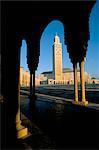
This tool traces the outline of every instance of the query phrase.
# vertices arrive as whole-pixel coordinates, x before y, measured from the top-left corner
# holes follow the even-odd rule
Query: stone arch
[[[41,21],[39,25],[38,29],[36,29],[34,34],[35,40],[33,37],[34,44],[33,49],[34,47],[34,53],[35,53],[37,58],[36,59],[35,61],[38,63],[36,63],[38,67],[39,58],[40,54],[40,41],[42,37],[42,35],[44,31],[51,22],[56,21],[60,21],[63,25],[64,27],[65,28],[64,22],[64,15],[63,17],[61,16],[53,16],[49,17],[49,16],[42,19],[41,20]],[[64,37],[64,42],[65,40],[65,36]],[[66,34],[64,33],[64,36]],[[64,28],[64,30],[65,33],[65,30]],[[37,70],[37,67],[36,68]]]
[[[2,11],[3,28],[2,32],[4,43],[3,47],[4,53],[3,51],[4,57],[4,61],[2,62],[8,62],[4,68],[4,73],[7,74],[3,76],[2,84],[3,86],[4,91],[2,91],[2,94],[6,100],[6,108],[7,108],[6,112],[7,118],[6,122],[7,137],[6,135],[7,146],[4,147],[8,148],[9,146],[9,148],[13,147],[14,149],[14,145],[16,142],[16,137],[15,120],[15,116],[17,111],[18,105],[18,93],[19,73],[19,59],[20,54],[19,52],[21,41],[22,36],[27,37],[27,43],[29,50],[28,49],[29,55],[28,53],[30,60],[29,58],[28,63],[30,70],[32,67],[32,63],[33,63],[33,70],[37,68],[39,52],[38,49],[39,49],[40,37],[40,33],[42,33],[45,24],[47,24],[43,22],[49,22],[47,21],[51,19],[49,18],[56,18],[58,17],[54,15],[57,14],[64,14],[61,16],[68,16],[67,12],[69,12],[67,10],[71,11],[72,7],[67,7],[69,6],[62,3],[62,12],[60,11],[57,12],[57,7],[54,8],[52,3],[49,8],[49,6],[45,7],[46,11],[48,8],[48,10],[45,17],[45,11],[43,16],[43,12],[37,12],[39,13],[33,21],[32,20],[32,16],[34,13],[34,16],[38,14],[34,11],[35,9],[34,10],[35,5],[29,5],[29,11],[26,11],[27,7],[27,5],[11,5],[11,2],[8,6],[7,2],[3,3]],[[74,14],[70,13],[72,14],[68,20],[64,17],[62,17],[66,24],[67,21],[68,23],[68,44],[68,52],[70,52],[70,58],[76,60],[77,57],[73,57],[73,53],[72,46],[71,36],[75,37],[75,34],[70,34],[73,33],[73,29],[77,28],[83,26],[83,23],[85,23],[84,26],[86,28],[83,28],[86,33],[85,36],[86,36],[85,40],[87,37],[87,33],[88,23],[87,25],[88,18],[85,19],[86,14],[89,14],[89,11],[91,11],[91,8],[95,2],[84,2],[84,4],[86,3],[85,7],[81,7],[83,2],[82,1],[79,5],[82,11],[80,12],[79,8],[76,12],[79,14],[84,14],[80,19],[78,14],[78,16],[75,21],[79,20],[78,21],[75,25],[75,26],[72,30],[72,23],[73,19],[75,16],[75,7],[73,10]],[[12,67],[12,62],[16,63],[12,69],[10,73],[8,68]],[[11,90],[9,87],[9,85],[13,87],[16,86],[13,90],[13,96]],[[60,8],[60,4],[58,3],[58,8],[59,10]],[[52,9],[52,6],[54,11],[48,11]],[[12,61],[10,64],[10,58],[12,58]],[[42,4],[40,8],[44,8],[43,6]],[[34,60],[32,61],[32,58],[37,58]],[[24,34],[21,32],[25,30]],[[17,35],[15,36],[16,31],[17,31]],[[16,50],[15,47],[15,41],[16,43]],[[57,4],[55,3],[54,4],[55,7]],[[50,16],[48,16],[49,12],[50,12]],[[8,52],[4,51],[8,49]],[[23,16],[24,12],[26,14]],[[76,27],[77,23],[78,23],[78,26]],[[12,38],[9,38],[9,34],[10,36]],[[33,44],[30,43],[33,41]],[[13,73],[13,78],[12,75],[12,71]],[[34,24],[32,23],[34,20]],[[32,40],[32,36],[34,37]],[[5,78],[9,76],[9,78]],[[10,138],[9,140],[9,136],[10,134]],[[13,16],[12,14],[13,11]],[[79,23],[80,20],[80,25]],[[14,52],[15,49],[15,54]],[[34,53],[31,52],[33,51]]]
[[[60,23],[60,26],[62,26],[62,29],[63,29],[62,31],[63,38],[64,38],[64,24],[63,24],[63,20],[57,17],[48,18],[48,20],[46,22],[45,21],[43,21],[44,23],[41,24],[43,26],[42,28],[40,27],[40,29],[42,29],[42,30],[39,30],[38,36],[39,35],[39,38],[38,38],[38,45],[40,45],[41,44],[42,36],[43,35],[44,31],[46,35],[46,32],[45,31],[46,31],[47,27],[51,26],[51,23],[54,23],[54,21],[58,21]],[[40,56],[41,53],[41,49],[39,47],[38,50],[39,52],[38,53],[39,55],[37,55],[39,61],[38,62],[40,62],[39,56]],[[54,32],[56,34],[56,32]],[[58,31],[58,28],[57,28]],[[53,37],[53,38],[55,38]],[[56,24],[57,24],[57,23]],[[42,24],[43,24],[43,25]],[[64,39],[63,39],[64,40]],[[52,43],[53,44],[53,43]],[[40,47],[40,46],[39,46]],[[50,54],[50,53],[49,53]]]

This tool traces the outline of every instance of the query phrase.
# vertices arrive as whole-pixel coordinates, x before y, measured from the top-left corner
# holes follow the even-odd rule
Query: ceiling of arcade
[[[16,33],[17,40],[22,39],[26,39],[28,50],[28,57],[29,55],[28,63],[33,63],[34,59],[32,58],[35,58],[35,69],[36,67],[39,59],[40,51],[40,39],[42,34],[44,30],[50,21],[58,19],[63,23],[64,27],[65,43],[67,44],[67,48],[69,55],[70,58],[72,62],[76,61],[77,62],[81,60],[85,55],[86,57],[87,44],[89,37],[89,18],[91,10],[95,2],[96,1],[84,1],[76,2],[76,5],[74,4],[75,2],[62,2],[58,1],[56,2],[32,2],[26,3],[28,2],[20,3],[14,3],[8,6],[6,3],[4,4],[6,9],[6,16],[10,15],[10,20],[12,20],[13,24],[13,29]],[[15,29],[14,28],[15,25]]]

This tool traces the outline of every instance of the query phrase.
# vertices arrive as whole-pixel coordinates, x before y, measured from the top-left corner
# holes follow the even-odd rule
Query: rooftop
[[[73,72],[73,69],[69,68],[63,68],[63,73],[72,72]],[[47,72],[43,72],[40,74],[52,74],[52,71],[45,71]],[[79,68],[77,71],[79,72]]]

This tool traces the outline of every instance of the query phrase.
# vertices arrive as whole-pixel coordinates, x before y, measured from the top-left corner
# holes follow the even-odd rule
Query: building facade
[[[99,78],[92,78],[91,83],[95,84],[99,84]]]
[[[53,71],[50,71],[44,72],[41,74],[42,78],[40,78],[41,84],[45,83],[50,84],[74,84],[74,73],[72,69],[68,68],[63,68],[62,70],[62,44],[60,43],[60,39],[58,35],[56,35],[54,39],[53,50]],[[91,78],[90,73],[89,75],[86,71],[85,73],[85,82],[87,83],[91,83]],[[80,81],[80,70],[77,70],[77,77],[79,83]],[[46,79],[46,83],[45,81]]]
[[[29,87],[30,85],[30,74],[27,70],[26,72],[23,67],[20,67],[20,86],[23,87]],[[35,78],[35,83],[36,87],[38,85],[40,85],[40,78],[36,77]],[[41,80],[42,80],[42,79],[41,78]]]
[[[53,69],[52,71],[48,71],[44,72],[39,75],[35,77],[35,84],[36,86],[42,84],[74,84],[74,74],[73,69],[67,68],[62,68],[62,45],[60,41],[60,39],[58,35],[57,34],[54,38],[53,51]],[[24,71],[23,67],[20,67],[20,85],[24,87],[26,87],[30,86],[30,75],[28,71]],[[90,74],[89,74],[86,72],[84,72],[84,74],[85,82],[90,84],[91,83],[96,82],[94,83],[99,83],[99,80],[93,79],[95,80],[92,80]],[[80,81],[80,70],[77,70],[77,78],[79,84]]]
[[[53,72],[52,71],[44,72],[42,74],[42,78],[43,76],[42,80],[42,82],[45,77],[47,78],[47,84],[74,84],[74,74],[73,76],[74,73],[72,69],[68,68],[63,68],[62,71],[62,80],[54,80],[53,77]],[[90,73],[89,75],[86,71],[85,73],[85,82],[87,83],[91,83],[91,78]],[[79,83],[80,81],[80,72],[81,71],[77,70],[77,77]]]
[[[23,67],[20,67],[20,86],[23,87],[29,87],[30,85],[30,75],[28,71],[25,71]]]

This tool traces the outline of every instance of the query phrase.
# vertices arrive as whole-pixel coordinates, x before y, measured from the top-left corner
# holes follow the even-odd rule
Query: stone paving
[[[62,132],[62,128],[60,128],[60,124],[62,124],[62,122],[60,122],[61,118],[61,116],[62,118],[65,110],[67,114],[67,107],[63,108],[59,108],[63,106],[69,104],[68,107],[74,106],[72,103],[73,99],[58,96],[65,92],[66,94],[66,89],[65,89],[62,87],[61,86],[62,90],[59,94],[60,87],[57,88],[56,87],[52,87],[48,88],[49,87],[43,88],[45,87],[40,87],[38,91],[37,88],[35,92],[39,91],[37,94],[36,92],[37,99],[38,102],[42,102],[50,104],[54,104],[55,102],[54,110],[52,107],[52,111],[50,108],[46,108],[45,111],[42,107],[42,112],[45,112],[43,113],[48,115],[46,116],[50,118],[50,114],[52,114],[52,120],[54,117],[53,127],[55,122],[55,130],[51,129],[51,132],[55,132],[53,131],[56,130],[55,133],[58,137],[60,133],[61,137],[63,135],[61,132],[65,133],[64,132],[64,129]],[[22,113],[21,116],[22,124],[27,127],[32,134],[32,135],[23,142],[26,148],[31,149],[56,149],[57,146],[56,145],[55,141],[50,138],[50,136],[40,128],[38,127],[39,123],[38,125],[33,122],[32,124],[29,119],[26,116],[28,116],[29,107],[27,107],[29,104],[29,97],[28,99],[29,92],[27,91],[20,91],[22,95],[21,96],[21,112],[25,113],[25,117]],[[84,121],[85,123],[86,121],[87,128],[85,128],[85,133],[87,134],[85,138],[88,139],[88,138],[90,139],[89,141],[85,141],[85,144],[89,142],[88,146],[89,145],[91,140],[91,136],[95,136],[97,130],[98,124],[97,119],[96,119],[98,115],[90,112],[91,113],[86,113],[85,116],[81,113],[78,116],[76,112],[76,121],[78,121],[77,123],[75,122],[78,126],[78,123],[82,124],[83,122],[81,119],[82,117]],[[75,118],[75,114],[72,113],[72,115],[70,112],[69,116],[71,119],[68,118],[68,115],[64,116],[68,119],[69,122],[66,121],[65,127],[66,126],[67,126],[66,129],[69,128],[71,128],[71,133],[74,132],[75,134],[75,132],[72,127],[72,123],[74,127],[74,123],[74,122],[70,120],[73,119],[73,115]],[[99,104],[98,104],[90,102],[89,103],[87,107],[97,111],[98,113],[99,111]],[[69,131],[66,131],[66,135],[68,135],[68,139],[71,138],[68,132]],[[70,87],[71,89],[68,90],[69,94],[71,94],[72,88],[72,87]],[[50,128],[48,130],[52,127],[52,125],[50,121],[49,123]],[[92,145],[95,145],[95,141],[98,142],[95,140],[94,139],[93,144],[92,144],[92,141],[91,144]],[[90,132],[88,131],[93,128],[95,129]],[[81,132],[80,134],[83,134],[83,131],[79,131]],[[45,91],[47,92],[47,94],[43,93]],[[56,117],[56,116],[58,115],[58,121]],[[56,125],[56,120],[59,123],[57,124]],[[77,133],[80,137],[79,132]],[[78,117],[81,115],[81,118]],[[77,129],[78,130],[80,130],[80,128]],[[96,92],[98,89],[97,87]],[[39,114],[41,115],[40,111]],[[57,132],[58,127],[59,129]],[[52,88],[51,89],[51,90],[48,89]],[[48,90],[45,90],[46,88]],[[39,93],[41,92],[42,90],[42,93]],[[63,110],[61,111],[60,109],[61,109]],[[91,114],[91,119],[90,117]],[[82,123],[79,122],[81,121]],[[73,144],[75,145],[74,142]],[[57,89],[59,88],[59,90]],[[89,88],[88,90],[90,90]],[[92,96],[94,96],[93,94]],[[98,96],[97,98],[99,98]],[[70,121],[70,125],[69,123]],[[90,124],[90,128],[89,126]],[[75,131],[76,129],[75,127]],[[63,119],[64,121],[64,118]],[[46,125],[45,126],[46,128]],[[75,126],[76,127],[76,124]]]
[[[22,125],[28,128],[28,131],[30,135],[31,136],[27,136],[26,138],[20,140],[22,144],[26,150],[29,149],[27,150],[40,149],[51,149],[55,148],[55,144],[54,141],[51,140],[48,136],[49,135],[47,135],[38,127],[37,126],[37,125],[32,122],[22,113],[21,112],[21,117]]]
[[[31,136],[25,140],[24,139],[23,143],[27,149],[29,146],[31,150],[31,148],[34,149],[56,149],[56,146],[57,148],[55,141],[50,138],[48,134],[44,134],[47,132],[42,131],[41,128],[37,127],[39,126],[33,122],[32,124],[29,119],[25,116],[22,113],[21,115],[21,119],[22,123],[26,128],[27,126],[30,132],[31,132],[32,136]],[[60,107],[59,109],[60,105],[59,106],[55,104],[54,110],[53,107],[51,111],[50,107],[47,111],[47,107],[44,112],[44,109],[42,109],[45,115],[46,113],[49,118],[50,118],[50,114],[52,114],[52,118],[54,119],[52,123],[50,122],[49,122],[50,124],[49,125],[51,129],[53,124],[53,127],[54,125],[56,132],[55,130],[55,135],[57,132],[57,136],[62,135],[60,136],[64,135],[61,133],[65,131],[61,128],[60,129],[60,124],[63,122],[60,122],[61,117],[62,117],[64,112],[61,112]],[[21,95],[21,109],[23,113],[27,114],[28,110],[29,99],[28,96],[24,95]],[[39,95],[37,99],[39,101],[44,101],[48,103],[49,106],[49,103],[53,103],[62,104],[64,105],[63,101],[59,99],[57,101],[53,100],[51,101],[52,96],[47,99],[48,95],[45,96],[46,98],[44,99],[44,95],[42,94],[43,96]],[[71,129],[75,133],[73,129],[74,128],[71,128],[72,126],[73,121],[72,121],[68,118],[67,118],[69,122],[66,122],[65,126],[67,126],[66,128],[67,130],[67,127]],[[92,127],[96,124],[94,121],[92,126],[91,123],[92,123],[91,121],[92,119],[88,118],[89,122],[89,123]],[[76,112],[76,114],[77,118],[75,118],[77,122],[78,118],[80,122],[80,120],[81,120],[77,114]],[[87,120],[86,120],[88,116],[87,112],[85,116],[86,118],[84,119],[88,122]],[[72,119],[71,115],[75,116],[72,112],[72,115],[71,112],[69,117]],[[86,128],[86,131],[91,134],[89,131],[90,130]],[[70,139],[69,134],[67,131],[68,139],[69,137]],[[93,132],[92,130],[92,134],[96,135],[94,133],[95,131]],[[81,113],[80,112],[81,118],[83,117]],[[67,124],[70,122],[71,122],[71,125]],[[56,117],[58,114],[58,120]],[[65,107],[65,110],[62,111],[67,111]],[[57,120],[58,124],[55,123]],[[53,132],[52,128],[51,130],[51,132]],[[93,116],[91,113],[92,117],[93,118]],[[40,111],[39,114],[41,114]],[[66,115],[65,118],[66,120]],[[76,121],[75,123],[77,124]],[[88,134],[87,136],[89,137]],[[59,130],[57,129],[59,128]],[[75,129],[76,131],[76,128]],[[79,131],[79,128],[78,129]],[[58,133],[57,131],[58,130]]]
[[[73,85],[54,85],[50,86],[48,85],[44,86],[46,85],[40,85],[42,86],[37,86],[36,89],[36,93],[43,94],[51,96],[61,97],[67,99],[72,99],[73,101],[74,97],[74,89]],[[90,84],[92,85],[86,85],[86,99],[90,102],[99,104],[99,87],[98,83],[97,85]],[[79,99],[81,99],[80,84],[79,86]],[[29,91],[29,89],[23,88],[24,90]]]

